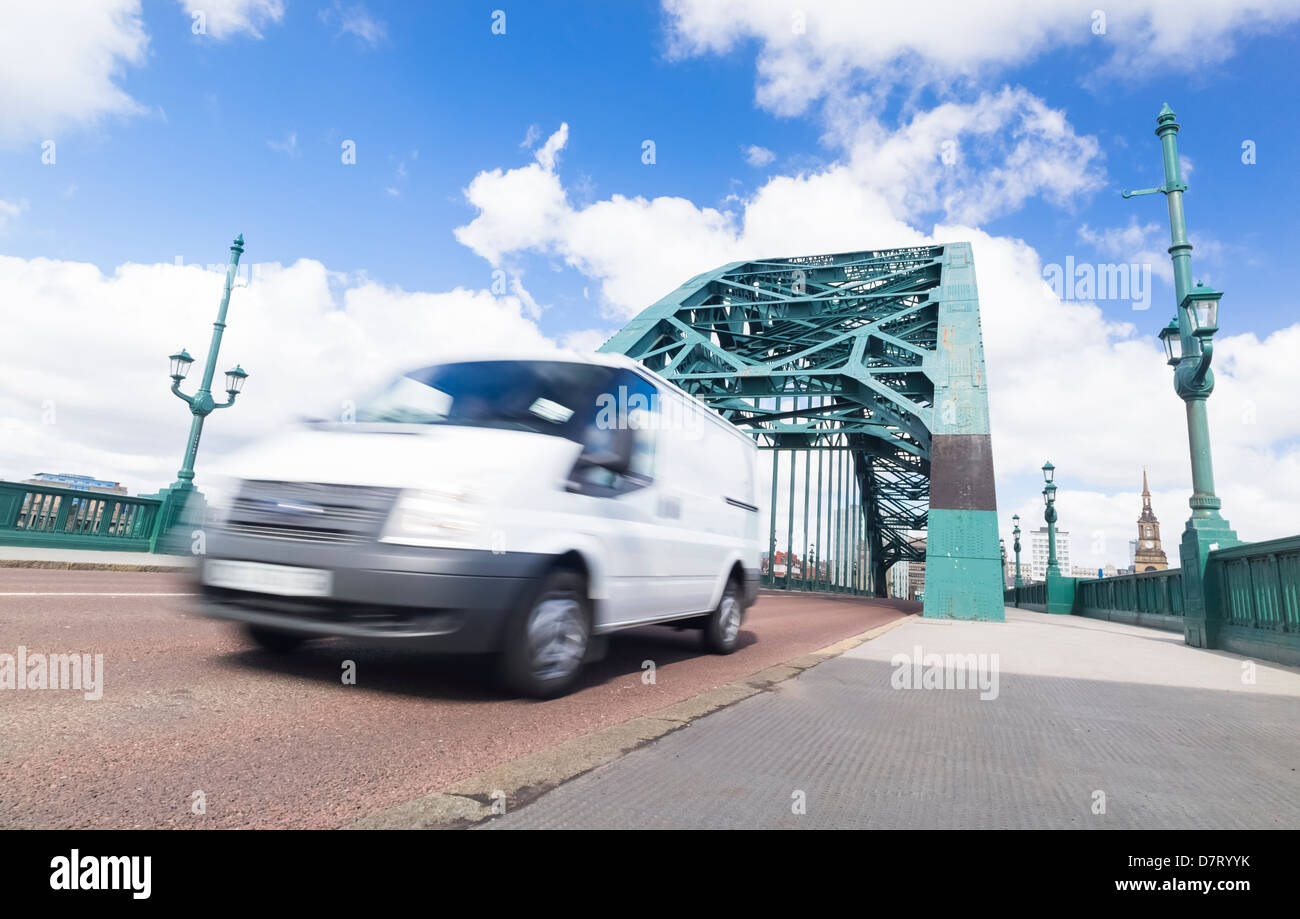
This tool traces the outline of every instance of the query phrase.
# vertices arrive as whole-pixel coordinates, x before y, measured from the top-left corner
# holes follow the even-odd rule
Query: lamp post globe
[[[238,364],[233,368],[226,372],[226,391],[231,397],[232,402],[234,397],[241,392],[248,374]]]
[[[187,350],[181,348],[181,350],[169,356],[170,366],[170,375],[172,379],[179,381],[186,377],[193,362],[193,358],[189,354]]]

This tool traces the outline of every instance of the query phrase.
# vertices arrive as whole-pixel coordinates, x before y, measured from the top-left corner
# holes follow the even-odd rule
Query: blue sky
[[[113,120],[58,142],[56,168],[41,165],[38,142],[0,153],[1,196],[28,198],[33,216],[2,239],[6,253],[90,261],[107,270],[126,261],[222,261],[231,228],[246,234],[250,260],[289,263],[303,256],[413,290],[482,284],[491,267],[453,239],[452,230],[474,216],[461,191],[481,168],[521,166],[530,154],[519,146],[532,124],[546,136],[566,121],[572,129],[560,170],[565,183],[594,198],[612,194],[686,197],[702,205],[723,206],[728,195],[750,193],[772,171],[832,161],[814,117],[781,117],[755,106],[752,40],[723,55],[669,61],[662,10],[654,3],[609,3],[521,4],[507,10],[506,35],[491,34],[493,4],[368,4],[387,34],[373,46],[319,15],[330,4],[290,3],[280,23],[262,27],[262,40],[193,35],[190,16],[173,2],[144,3],[151,38],[146,66],[125,68],[120,86],[151,111],[138,117]],[[1281,260],[1300,220],[1294,207],[1300,178],[1290,165],[1298,128],[1286,113],[1300,86],[1293,58],[1296,28],[1243,39],[1231,60],[1206,70],[1081,87],[1103,54],[1085,44],[1000,73],[999,82],[1022,85],[1066,113],[1078,132],[1098,138],[1107,186],[1061,208],[1038,201],[984,225],[992,232],[1025,238],[1049,261],[1064,262],[1064,254],[1113,260],[1078,240],[1077,227],[1165,221],[1162,198],[1122,202],[1118,187],[1158,184],[1160,163],[1152,129],[1159,103],[1169,99],[1184,124],[1183,149],[1195,166],[1187,204],[1194,231],[1228,247],[1197,269],[1230,293],[1224,304],[1262,332],[1290,320],[1288,306],[1272,295],[1268,266]],[[547,271],[547,258],[524,258],[529,288],[549,309],[541,325],[553,334],[594,324],[579,271]],[[1127,303],[1103,305],[1149,330],[1163,326],[1172,294],[1162,285],[1159,309],[1134,317]],[[772,166],[755,170],[742,155],[751,143],[776,152]],[[350,138],[358,145],[355,167],[340,164],[340,144]],[[1257,165],[1240,163],[1242,139],[1257,141]],[[655,140],[657,163],[643,165],[641,143]],[[293,135],[298,143],[290,154],[270,148]],[[895,96],[884,118],[897,118],[902,100]],[[922,228],[935,214],[917,213],[912,222]],[[665,277],[664,293],[682,279]]]
[[[201,351],[217,296],[210,276],[137,267],[224,263],[233,233],[245,234],[248,262],[284,265],[276,281],[237,295],[224,354],[253,371],[238,424],[219,415],[203,448],[218,454],[271,427],[345,360],[359,366],[425,341],[579,341],[588,347],[691,275],[723,260],[960,238],[973,240],[983,300],[1001,506],[1036,514],[1037,467],[1048,453],[1094,513],[1075,528],[1113,534],[1104,556],[1113,560],[1146,463],[1169,523],[1184,516],[1187,472],[1178,408],[1153,338],[1172,313],[1164,198],[1120,199],[1118,190],[1162,182],[1154,116],[1167,100],[1181,120],[1196,275],[1224,289],[1222,358],[1216,425],[1240,425],[1240,452],[1217,456],[1223,488],[1261,534],[1272,525],[1257,483],[1273,468],[1300,466],[1294,410],[1276,399],[1300,336],[1290,298],[1275,295],[1298,228],[1295,109],[1300,3],[1137,0],[1096,35],[1092,4],[1069,1],[980,3],[882,4],[868,20],[846,0],[809,0],[805,32],[776,0],[675,0],[613,3],[423,4],[310,0],[71,0],[22,9],[0,46],[0,104],[14,108],[0,132],[0,282],[6,309],[40,314],[24,338],[86,328],[85,349],[120,356],[90,360],[82,389],[54,373],[62,353],[12,347],[0,396],[10,442],[31,445],[0,461],[0,476],[15,477],[39,460],[152,488],[168,480],[186,426],[179,407],[138,365],[180,344]],[[1126,300],[1044,302],[1041,266],[1075,262],[1145,262],[1155,269],[1152,307],[1142,312]],[[107,411],[97,402],[106,376],[129,407]],[[512,279],[508,296],[489,290],[497,267]],[[44,403],[61,405],[60,424],[40,426]],[[955,168],[942,163],[944,137],[959,151]],[[344,141],[356,142],[356,165],[340,162]],[[492,34],[494,9],[504,7],[505,35]],[[1254,141],[1257,163],[1242,164],[1245,140]],[[56,163],[42,163],[43,142],[54,140]],[[198,9],[209,17],[205,35],[192,32]],[[643,141],[655,142],[655,164],[643,164]]]

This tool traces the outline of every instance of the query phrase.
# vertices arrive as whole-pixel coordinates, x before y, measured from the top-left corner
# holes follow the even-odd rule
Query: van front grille
[[[363,486],[251,480],[243,483],[233,502],[223,527],[230,534],[259,538],[326,543],[357,543],[377,538],[398,494],[398,489]]]

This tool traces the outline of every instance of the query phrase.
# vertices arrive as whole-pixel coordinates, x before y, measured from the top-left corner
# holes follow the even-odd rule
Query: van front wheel
[[[735,579],[729,581],[724,590],[718,606],[709,616],[703,633],[705,646],[711,651],[720,654],[730,654],[737,646],[740,628],[743,618],[743,607],[741,601],[741,587]]]
[[[501,656],[502,677],[508,687],[518,692],[538,698],[551,698],[567,692],[575,683],[591,641],[591,622],[584,578],[573,572],[557,569],[544,577],[539,588],[514,615],[507,629],[505,646]]]

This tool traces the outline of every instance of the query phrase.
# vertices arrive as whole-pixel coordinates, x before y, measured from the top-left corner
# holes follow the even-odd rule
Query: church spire
[[[1143,480],[1142,503],[1143,504],[1142,515],[1138,522],[1142,522],[1155,519],[1151,504],[1151,497],[1147,480],[1147,473],[1144,466],[1143,473]]]
[[[1143,468],[1142,513],[1138,520],[1138,538],[1134,543],[1133,570],[1137,572],[1164,570],[1168,568],[1167,557],[1161,546],[1159,528],[1159,523],[1152,510],[1147,471]]]

